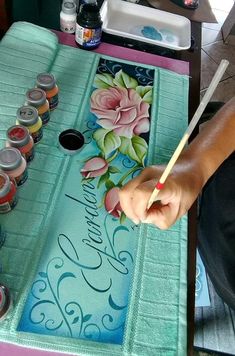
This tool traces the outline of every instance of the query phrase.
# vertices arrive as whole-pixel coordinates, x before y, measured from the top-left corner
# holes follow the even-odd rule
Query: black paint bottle
[[[78,46],[84,49],[93,49],[99,46],[101,41],[102,29],[102,23],[100,15],[99,7],[98,7],[97,3],[92,3],[90,4],[85,4],[81,5],[77,18],[75,38],[76,42]]]

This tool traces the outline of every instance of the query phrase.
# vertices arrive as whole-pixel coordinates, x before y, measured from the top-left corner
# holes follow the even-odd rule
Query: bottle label
[[[0,213],[6,213],[10,211],[11,211],[11,206],[9,202],[4,202],[6,203],[0,204]]]
[[[43,131],[41,127],[39,130],[33,133],[31,133],[31,135],[35,144],[39,142],[42,138],[43,136]]]
[[[70,33],[74,33],[76,28],[76,16],[75,19],[72,21],[71,21],[60,19],[60,28],[62,32]]]
[[[58,103],[58,94],[54,95],[53,97],[49,98],[48,98],[50,110],[52,111],[53,110],[57,107]]]
[[[78,24],[76,24],[76,30],[75,39],[77,43],[85,48],[91,48],[95,47],[99,45],[101,41],[101,37],[102,31],[101,27],[100,27],[93,29],[85,28],[81,26]]]
[[[16,205],[18,200],[18,197],[16,193],[9,203],[12,210]]]
[[[15,178],[15,179],[17,186],[20,186],[24,184],[28,177],[28,172],[26,168],[25,170],[20,176],[16,177]]]
[[[29,151],[24,153],[23,155],[25,158],[27,163],[32,161],[34,157],[34,147],[31,147],[33,148]]]
[[[42,121],[42,124],[45,125],[49,122],[50,118],[50,111],[48,110],[42,114],[40,114],[40,117]]]
[[[0,213],[6,213],[10,211],[16,206],[18,200],[17,195],[16,193],[12,198],[12,199],[7,202],[5,202],[1,204],[0,205]]]

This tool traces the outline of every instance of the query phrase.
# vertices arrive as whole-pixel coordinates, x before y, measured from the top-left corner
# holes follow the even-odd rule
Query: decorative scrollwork
[[[145,85],[153,85],[153,80],[154,76],[153,74],[153,70],[144,68],[142,68],[138,66],[138,67],[135,68],[136,74],[136,76],[140,84]]]
[[[118,71],[122,69],[122,67],[121,65],[109,60],[101,60],[100,65],[98,67],[97,73],[106,73],[108,72],[114,76]]]

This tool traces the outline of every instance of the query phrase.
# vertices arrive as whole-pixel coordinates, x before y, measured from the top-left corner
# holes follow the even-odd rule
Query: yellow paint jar
[[[36,144],[43,138],[42,122],[41,118],[38,116],[38,112],[36,108],[32,106],[25,106],[27,105],[20,107],[17,111],[17,115],[16,124],[25,126],[28,128],[29,132],[31,135],[35,144]]]

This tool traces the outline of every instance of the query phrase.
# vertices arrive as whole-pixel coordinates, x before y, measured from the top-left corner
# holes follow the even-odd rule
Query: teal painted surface
[[[16,109],[24,103],[24,95],[27,89],[34,86],[36,76],[39,71],[51,71],[55,74],[60,90],[60,105],[51,115],[51,121],[44,131],[43,141],[36,147],[36,156],[29,168],[29,179],[19,192],[20,201],[16,209],[6,216],[0,216],[0,222],[7,235],[6,243],[0,252],[0,257],[4,268],[1,280],[9,286],[13,294],[15,307],[7,320],[0,324],[0,339],[32,347],[84,355],[182,355],[186,354],[186,291],[187,219],[183,218],[168,231],[160,231],[151,226],[141,226],[136,233],[135,259],[123,340],[122,345],[93,342],[75,338],[34,334],[16,331],[41,258],[47,259],[43,252],[53,230],[52,222],[57,221],[57,209],[65,203],[61,195],[67,184],[71,190],[70,177],[74,181],[73,169],[80,163],[72,164],[77,159],[64,156],[57,146],[57,137],[62,130],[72,127],[82,130],[87,111],[91,88],[100,58],[98,54],[84,52],[78,49],[58,45],[56,36],[48,31],[26,23],[19,23],[14,25],[0,43],[0,115],[1,129],[0,134],[1,148],[4,144],[6,129],[15,122]],[[155,75],[148,160],[149,163],[166,162],[177,145],[187,124],[187,110],[188,78],[158,68],[141,66],[155,71]],[[72,205],[67,210],[71,213]],[[70,226],[71,232],[75,228]]]

